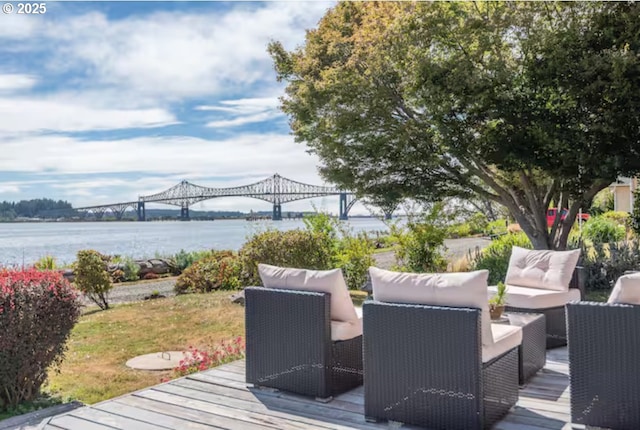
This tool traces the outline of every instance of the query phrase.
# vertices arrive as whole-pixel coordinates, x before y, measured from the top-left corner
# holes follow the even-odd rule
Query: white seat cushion
[[[507,306],[531,309],[543,309],[563,306],[570,301],[578,301],[581,299],[580,294],[580,290],[574,288],[567,291],[557,291],[507,285],[506,298],[506,302]],[[497,286],[488,287],[489,298],[493,297],[497,291]]]
[[[488,309],[487,288],[488,270],[461,273],[421,274],[396,272],[370,267],[369,272],[371,276],[374,299],[383,302],[432,305],[440,306],[481,308],[482,343],[490,346],[493,342],[490,326],[490,317]]]
[[[533,288],[561,291],[567,291],[574,271],[580,255],[580,250],[562,251],[540,250],[530,250],[515,246],[513,246],[505,281],[505,284]]]
[[[522,341],[522,331],[521,327],[513,326],[506,324],[491,324],[491,329],[494,342],[491,346],[483,346],[482,351],[482,358],[484,364],[512,349],[520,345]]]
[[[331,337],[332,341],[338,341],[351,339],[356,337],[362,335],[363,331],[362,318],[357,319],[349,322],[339,321],[331,321]]]
[[[608,299],[607,303],[619,303],[640,305],[640,272],[632,274],[621,276],[617,281]]]
[[[331,319],[335,321],[354,321],[358,319],[346,284],[341,270],[337,269],[324,271],[289,268],[285,268],[263,264],[259,264],[258,267],[260,276],[263,283],[264,287],[271,288],[309,291],[331,293],[330,306]]]

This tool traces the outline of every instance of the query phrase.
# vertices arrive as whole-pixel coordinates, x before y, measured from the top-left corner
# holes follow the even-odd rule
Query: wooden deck
[[[387,423],[372,424],[365,422],[363,415],[363,387],[358,388],[335,398],[332,402],[324,404],[300,396],[267,390],[247,388],[244,381],[244,361],[237,361],[226,365],[90,406],[85,407],[47,419],[40,426],[44,429],[92,430],[123,429],[139,430],[156,429],[238,429],[246,430],[269,429],[376,429],[396,427]],[[510,414],[493,428],[503,430],[568,429],[585,427],[570,425],[568,365],[566,347],[547,352],[547,366],[520,391],[520,401]]]

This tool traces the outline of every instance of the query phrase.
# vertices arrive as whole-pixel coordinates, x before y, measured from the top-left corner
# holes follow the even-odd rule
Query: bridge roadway
[[[349,211],[357,200],[356,196],[351,192],[334,187],[311,185],[285,178],[276,173],[268,178],[251,184],[236,187],[222,188],[205,187],[191,183],[185,180],[168,189],[158,193],[139,197],[138,201],[133,201],[75,208],[75,210],[93,214],[96,218],[101,219],[106,212],[111,212],[118,220],[122,218],[127,209],[131,208],[137,212],[138,221],[146,221],[145,207],[146,203],[161,203],[181,207],[181,220],[189,220],[189,207],[195,203],[206,200],[225,197],[250,197],[273,203],[272,220],[282,220],[282,204],[305,199],[328,196],[339,196],[339,217],[343,220],[347,220]],[[393,210],[384,212],[390,215]]]

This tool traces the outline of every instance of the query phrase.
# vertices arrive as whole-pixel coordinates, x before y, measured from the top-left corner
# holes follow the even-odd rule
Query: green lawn
[[[190,346],[201,348],[212,347],[222,340],[244,336],[244,308],[229,301],[229,291],[206,294],[188,295],[116,306],[106,311],[99,311],[94,308],[82,315],[72,333],[67,352],[59,373],[51,372],[46,391],[88,403],[94,403],[159,383],[161,378],[168,376],[170,372],[152,372],[131,370],[124,365],[127,360],[138,355],[167,350],[186,350]]]

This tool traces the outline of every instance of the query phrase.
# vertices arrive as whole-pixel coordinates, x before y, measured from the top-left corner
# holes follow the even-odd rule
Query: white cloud
[[[193,172],[205,175],[240,177],[245,176],[267,176],[276,172],[296,180],[317,182],[318,178],[316,171],[317,158],[306,153],[306,147],[294,143],[291,136],[284,134],[239,134],[225,140],[208,140],[184,136],[146,137],[116,140],[83,140],[70,137],[52,135],[34,136],[27,139],[6,137],[0,144],[0,171],[46,172],[52,174],[130,173],[134,172],[159,175]]]
[[[31,76],[22,74],[0,74],[0,92],[7,91],[11,91],[31,88],[37,82],[35,78]]]
[[[0,182],[0,193],[11,194],[15,194],[20,192],[21,188],[19,184],[14,182]]]
[[[11,98],[0,98],[0,130],[4,133],[54,131],[66,132],[132,128],[141,127],[157,127],[175,123],[176,119],[172,114],[162,109],[116,109],[98,108],[63,99]]]
[[[219,120],[208,122],[205,126],[215,128],[234,127],[244,125],[252,123],[258,123],[267,121],[272,119],[281,115],[280,113],[276,112],[265,112],[256,114],[238,117],[233,119],[225,120]]]
[[[140,95],[172,100],[177,98],[222,93],[262,81],[275,82],[271,59],[265,49],[269,40],[279,40],[292,47],[304,40],[304,29],[314,26],[331,3],[313,2],[268,2],[251,8],[240,5],[226,11],[216,10],[207,13],[175,12],[158,12],[143,16],[132,16],[110,21],[102,13],[91,13],[54,20],[45,20],[35,29],[23,33],[33,47],[35,38],[48,46],[53,55],[44,59],[51,71],[83,70],[95,86],[122,88]]]
[[[34,16],[18,14],[14,13],[15,14],[2,15],[2,25],[0,25],[0,38],[24,40],[30,37],[35,33],[37,29],[42,23],[42,19],[38,17]],[[21,44],[4,45],[3,48],[8,49],[20,49]]]
[[[268,110],[276,110],[279,106],[279,101],[277,97],[265,97],[263,98],[248,98],[233,100],[223,100],[216,106],[202,105],[204,106],[198,106],[194,109],[204,111],[220,111],[238,114],[248,114],[262,112]]]
[[[283,115],[278,109],[279,101],[277,97],[269,97],[267,98],[249,98],[234,100],[227,100],[221,101],[219,105],[215,106],[208,105],[198,106],[194,110],[219,112],[223,112],[232,116],[232,118],[218,119],[208,122],[205,126],[215,128],[235,127],[248,124],[268,121]]]

